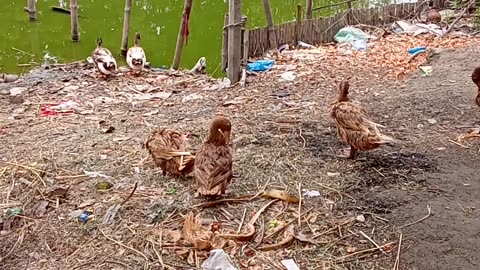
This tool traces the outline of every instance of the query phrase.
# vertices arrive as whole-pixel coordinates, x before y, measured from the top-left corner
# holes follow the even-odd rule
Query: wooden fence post
[[[132,0],[125,0],[124,18],[123,25],[122,41],[121,46],[121,55],[125,57],[127,53],[128,47],[128,37],[129,33],[130,17]]]
[[[297,6],[296,19],[296,30],[295,28],[296,36],[296,43],[298,43],[298,41],[301,41],[303,29],[302,24],[302,7],[299,3]]]
[[[276,35],[275,28],[270,6],[269,0],[263,0],[264,7],[266,16],[268,30],[269,46],[270,44],[269,48],[278,48],[277,40]]]
[[[225,14],[224,20],[224,24],[222,36],[222,63],[221,70],[224,74],[226,71],[226,70],[228,63],[228,30],[229,18],[228,14]]]
[[[77,41],[79,40],[78,23],[78,9],[77,0],[70,0],[70,9],[71,15],[70,13],[71,19],[71,36],[73,41]]]
[[[241,44],[241,0],[229,0],[229,10],[228,49],[228,69],[227,73],[230,80],[232,84],[236,83],[240,80],[241,54],[241,50],[240,52]]]
[[[248,18],[245,16],[243,17],[242,18],[242,66],[246,66],[248,62],[249,52],[249,31],[247,27],[247,22]]]
[[[35,0],[28,0],[28,5],[27,12],[28,10],[29,20],[31,21],[35,21],[36,19],[36,4]]]
[[[306,19],[312,19],[312,9],[313,1],[311,0],[306,0]]]
[[[192,0],[185,0],[184,8],[181,19],[179,32],[177,37],[177,41],[172,68],[172,69],[176,70],[180,67],[179,66],[180,61],[182,52],[185,39],[185,32],[188,26],[188,22],[186,18],[184,17],[189,16],[191,10],[192,4]]]
[[[347,25],[352,25],[353,23],[353,12],[352,5],[351,1],[349,1],[345,4],[347,4],[347,8],[348,8],[346,16],[347,21]]]

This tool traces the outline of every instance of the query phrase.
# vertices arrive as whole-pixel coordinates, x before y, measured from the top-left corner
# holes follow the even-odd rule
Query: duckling
[[[476,97],[476,103],[480,108],[480,67],[476,67],[478,68],[475,68],[471,76],[472,77],[472,81],[476,84],[478,89],[477,88],[478,93]]]
[[[103,42],[101,37],[97,37],[97,45],[96,49],[92,52],[92,58],[95,66],[101,73],[100,77],[101,76],[107,76],[111,75],[115,73],[117,69],[117,64],[111,52],[106,48],[102,47]]]
[[[135,32],[134,46],[130,48],[129,49],[127,53],[126,59],[127,63],[133,72],[141,72],[145,65],[146,61],[146,56],[144,51],[140,44],[141,37],[139,32],[137,32],[136,34]]]
[[[441,22],[441,15],[437,9],[435,7],[431,7],[427,14],[427,22],[433,23],[437,23]]]
[[[339,83],[338,89],[338,93],[336,101],[332,102],[330,108],[330,116],[336,125],[338,134],[341,140],[351,146],[349,159],[354,159],[356,151],[359,150],[365,151],[374,149],[384,144],[393,143],[393,138],[382,134],[377,128],[382,126],[373,122],[367,118],[366,111],[361,107],[352,103],[348,96],[349,85],[348,81],[343,81]]]

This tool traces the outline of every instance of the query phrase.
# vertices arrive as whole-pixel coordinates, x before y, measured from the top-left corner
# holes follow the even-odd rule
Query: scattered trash
[[[184,97],[183,96],[182,102],[187,102],[197,100],[202,100],[203,98],[203,96],[195,93],[191,93],[193,94],[188,95]]]
[[[432,125],[436,124],[437,122],[437,120],[436,120],[432,118],[433,119],[427,119],[427,122]]]
[[[356,40],[362,40],[366,42],[367,42],[370,36],[364,32],[362,30],[355,27],[345,27],[341,29],[340,29],[334,37],[334,40],[338,42],[339,43],[351,43],[355,41]]]
[[[14,207],[16,208],[11,208],[6,210],[4,217],[8,219],[15,217],[15,216],[23,214],[23,209],[19,207]]]
[[[280,53],[289,49],[289,45],[287,44],[283,44],[281,45],[280,45],[278,49]]]
[[[41,108],[41,115],[44,116],[52,116],[62,114],[67,114],[74,113],[78,110],[79,104],[73,101],[69,100],[67,101],[62,101],[59,103],[52,104],[46,105]]]
[[[352,48],[355,50],[359,51],[363,51],[367,50],[368,46],[367,42],[364,40],[354,40],[352,43]]]
[[[103,181],[102,182],[98,182],[96,185],[97,190],[104,191],[111,189],[113,186],[113,184],[109,182]]]
[[[111,177],[104,174],[99,173],[101,172],[91,172],[83,170],[85,171],[83,171],[85,174],[86,175],[93,178],[98,177],[110,178]]]
[[[282,265],[284,265],[287,270],[300,270],[300,269],[293,259],[286,259],[281,261]]]
[[[231,82],[229,78],[225,77],[221,80],[220,85],[218,88],[218,90],[220,90],[228,88],[231,86]]]
[[[296,77],[292,71],[288,71],[283,73],[279,76],[284,80],[287,81],[293,81]]]
[[[79,210],[75,210],[70,212],[68,215],[70,218],[79,218],[82,214],[84,211],[80,209]]]
[[[303,196],[308,197],[320,197],[322,196],[320,192],[315,190],[311,190],[303,189],[304,193]]]
[[[107,155],[103,154],[102,154],[98,157],[100,157],[100,160],[105,160],[109,157]]]
[[[78,217],[81,222],[85,223],[91,221],[93,221],[95,217],[95,215],[93,215],[94,211],[93,209],[89,209],[85,211]]]
[[[298,41],[297,44],[299,49],[307,49],[314,48],[314,46],[310,44],[300,41]]]
[[[237,268],[233,266],[233,265],[227,253],[222,249],[215,249],[210,251],[210,255],[208,259],[202,263],[202,266],[203,270],[237,270]]]
[[[138,184],[136,181],[135,184],[131,192],[127,198],[125,199],[119,204],[112,205],[107,211],[102,220],[102,224],[107,224],[113,221],[118,212],[123,205],[132,197],[135,192],[137,188]]]
[[[266,59],[264,60],[258,60],[252,63],[247,64],[247,70],[249,71],[256,72],[260,72],[267,71],[272,68],[275,62],[274,60]]]
[[[192,73],[205,73],[207,64],[206,59],[205,57],[201,57],[197,62],[193,68],[188,72]]]
[[[409,49],[408,52],[410,54],[414,54],[420,51],[425,51],[426,49],[426,47],[422,46],[418,47],[417,47]]]
[[[431,33],[435,34],[439,36],[443,36],[446,32],[446,29],[443,29],[439,26],[435,24],[431,24],[417,23],[413,24],[404,20],[399,20],[401,21],[396,21],[392,27],[396,33],[401,33],[403,32],[415,36],[426,33]]]
[[[357,221],[362,223],[366,221],[364,220],[366,220],[364,215],[362,214],[361,214],[357,216],[356,219]]]
[[[433,70],[432,66],[420,66],[419,68],[425,73],[424,76],[428,76],[432,74],[431,73],[433,72]]]
[[[13,82],[19,79],[19,76],[14,74],[1,74],[0,77],[0,82],[7,83]]]
[[[159,110],[157,109],[154,110],[143,114],[143,116],[150,116],[155,115],[159,113]]]

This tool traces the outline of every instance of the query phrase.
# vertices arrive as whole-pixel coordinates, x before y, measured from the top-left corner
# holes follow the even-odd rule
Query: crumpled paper
[[[207,260],[203,262],[202,267],[202,269],[207,270],[238,270],[237,268],[233,266],[227,253],[225,253],[223,249],[215,249],[210,251],[210,256]]]

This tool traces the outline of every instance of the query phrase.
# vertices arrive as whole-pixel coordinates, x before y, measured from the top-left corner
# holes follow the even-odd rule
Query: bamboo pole
[[[222,65],[221,69],[224,74],[226,71],[228,60],[228,30],[229,18],[228,14],[225,14],[224,21],[223,35],[222,42]]]
[[[35,21],[36,19],[36,4],[35,0],[28,0],[28,7],[27,12],[28,10],[29,20],[31,21]]]
[[[228,49],[228,68],[227,73],[230,80],[232,84],[236,83],[240,80],[241,54],[240,47],[241,49],[241,0],[229,0],[229,10]]]
[[[187,26],[187,22],[184,18],[185,16],[189,14],[192,6],[192,0],[185,0],[184,9],[181,20],[179,32],[177,37],[177,41],[174,58],[172,66],[172,69],[177,70],[179,66],[180,61],[183,48],[184,40],[185,37],[184,32]]]
[[[298,41],[301,41],[303,29],[302,24],[302,7],[299,3],[297,6],[296,17],[296,30],[295,28],[296,36],[296,43],[298,43]]]
[[[306,0],[306,19],[312,19],[312,9],[313,1],[311,0]]]
[[[353,15],[352,11],[353,11],[352,7],[352,3],[353,2],[349,1],[345,4],[347,4],[347,9],[348,7],[347,13],[347,17],[346,15],[347,20],[347,24],[349,25],[353,25]]]
[[[121,54],[124,58],[126,56],[128,48],[128,40],[130,21],[130,16],[131,12],[132,0],[125,0],[124,18],[123,25],[122,41],[121,46]]]
[[[269,48],[276,48],[278,47],[274,23],[271,11],[269,0],[263,0],[263,3],[266,16],[268,33],[269,43]]]
[[[71,19],[71,33],[72,39],[73,41],[77,41],[79,40],[78,23],[78,9],[77,0],[70,0],[70,9],[71,15],[70,13]]]

